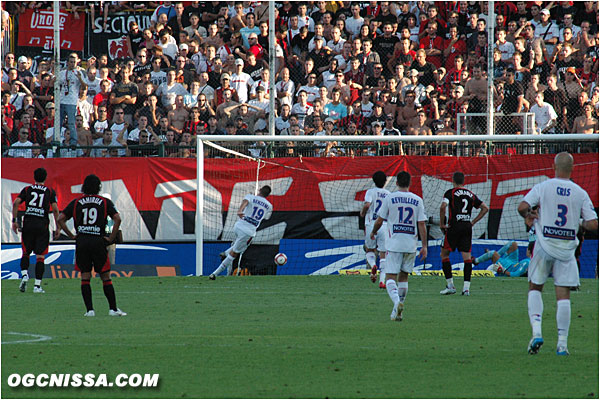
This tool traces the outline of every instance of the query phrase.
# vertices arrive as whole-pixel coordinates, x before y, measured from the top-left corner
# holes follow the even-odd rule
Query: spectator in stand
[[[7,157],[18,158],[32,158],[32,149],[33,143],[28,140],[29,133],[26,128],[23,128],[18,131],[18,141],[14,142],[10,147],[7,154]]]
[[[530,111],[534,114],[537,125],[542,133],[555,133],[554,128],[556,124],[558,116],[552,106],[544,101],[544,92],[541,90],[536,93],[535,99],[535,104],[531,105]]]
[[[575,118],[571,131],[572,133],[599,134],[599,125],[598,118],[594,117],[594,108],[592,102],[586,102],[584,105],[584,114]]]
[[[559,28],[555,23],[550,20],[550,11],[545,8],[540,11],[540,23],[536,24],[535,27],[534,36],[541,39],[547,47],[548,54],[553,54],[554,49],[554,45],[558,43],[559,32]]]

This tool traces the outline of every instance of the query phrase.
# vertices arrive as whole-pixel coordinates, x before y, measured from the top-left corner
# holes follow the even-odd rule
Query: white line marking
[[[31,343],[45,341],[52,340],[52,337],[43,335],[33,334],[28,333],[10,332],[6,332],[2,334],[5,335],[11,335],[28,336],[33,338],[31,339],[20,340],[14,341],[2,341],[1,344],[10,344]]]

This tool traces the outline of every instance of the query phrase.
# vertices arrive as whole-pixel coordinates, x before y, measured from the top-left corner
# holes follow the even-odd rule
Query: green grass
[[[479,278],[473,281],[471,297],[438,295],[444,284],[443,278],[410,277],[404,322],[389,321],[392,304],[384,290],[377,289],[365,276],[289,277],[222,277],[213,282],[201,277],[114,279],[118,303],[129,315],[123,318],[107,317],[108,306],[98,279],[91,281],[97,317],[85,318],[78,280],[45,280],[45,295],[18,292],[18,281],[2,281],[2,398],[10,398],[454,398],[598,398],[598,307],[598,281],[583,279],[581,291],[572,293],[572,320],[569,341],[570,357],[556,357],[555,299],[550,280],[544,293],[544,335],[546,342],[537,356],[525,354],[530,335],[526,301],[527,282],[519,278]],[[6,380],[11,373],[105,373],[113,380],[118,373],[160,373],[160,386],[154,389],[140,388],[9,388]],[[33,343],[6,343],[27,338],[5,333],[16,332],[50,336],[50,340]]]

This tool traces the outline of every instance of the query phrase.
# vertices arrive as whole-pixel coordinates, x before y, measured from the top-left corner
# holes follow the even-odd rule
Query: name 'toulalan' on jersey
[[[410,192],[397,191],[386,197],[379,212],[379,216],[387,220],[387,225],[388,235],[386,238],[385,246],[388,251],[409,253],[416,251],[418,238],[418,222],[426,221],[427,218],[422,198],[415,194]]]

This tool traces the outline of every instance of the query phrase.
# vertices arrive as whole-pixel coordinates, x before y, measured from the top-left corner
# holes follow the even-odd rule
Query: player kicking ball
[[[45,268],[44,262],[48,249],[50,237],[49,230],[49,215],[52,211],[56,224],[58,220],[58,209],[55,191],[45,185],[47,171],[43,168],[39,168],[34,171],[34,185],[26,186],[20,193],[13,203],[12,216],[12,228],[15,233],[21,231],[22,252],[21,265],[22,279],[18,290],[25,293],[29,278],[28,271],[30,263],[29,259],[32,252],[36,254],[34,293],[45,293],[41,286],[43,276]],[[23,225],[20,229],[17,221],[18,209],[21,203],[25,203],[26,207],[23,220]]]
[[[376,171],[372,178],[376,187],[368,190],[365,195],[365,202],[360,212],[360,216],[365,218],[365,244],[367,265],[371,272],[370,277],[373,283],[376,281],[377,271],[377,254],[379,255],[380,261],[380,271],[379,288],[385,288],[385,266],[386,260],[385,235],[386,225],[385,221],[383,227],[374,239],[370,238],[373,226],[378,217],[378,213],[384,199],[391,193],[383,188],[386,182],[387,177],[385,173],[381,171]]]
[[[419,255],[424,260],[427,256],[427,244],[426,215],[422,198],[409,191],[411,177],[409,173],[402,171],[397,176],[397,182],[398,190],[385,198],[382,204],[370,235],[374,241],[383,223],[387,220],[386,244],[387,253],[385,274],[386,272],[386,288],[389,296],[393,303],[393,308],[390,316],[391,320],[401,321],[403,317],[404,305],[408,290],[408,276],[413,270],[415,263],[418,235],[420,235],[422,245]]]
[[[465,178],[463,172],[455,172],[452,178],[453,188],[446,191],[440,207],[440,221],[445,221],[445,213],[448,208],[449,217],[447,225],[442,223],[440,227],[445,234],[441,250],[442,268],[447,283],[445,289],[440,292],[441,295],[450,295],[456,293],[452,275],[452,267],[449,256],[451,252],[457,249],[461,252],[464,263],[464,283],[462,295],[469,296],[472,267],[471,247],[472,243],[472,226],[482,219],[488,211],[488,207],[473,193],[463,186]],[[473,207],[481,210],[475,219],[471,220],[471,215]]]
[[[550,274],[553,276],[557,303],[556,322],[558,333],[556,355],[569,355],[567,344],[571,317],[570,288],[579,285],[579,274],[574,253],[579,243],[577,236],[580,218],[584,219],[582,225],[585,230],[598,231],[598,217],[588,194],[579,186],[570,179],[574,162],[573,158],[568,152],[561,152],[555,156],[553,167],[556,177],[535,185],[518,206],[518,212],[529,226],[534,225],[537,236],[535,250],[529,266],[528,278],[529,282],[528,303],[528,311],[532,332],[532,337],[528,346],[528,354],[536,354],[544,342],[542,335],[542,323],[543,303],[541,291]],[[539,210],[533,210],[534,206],[539,206]]]
[[[225,251],[226,256],[217,269],[209,275],[209,280],[215,280],[217,275],[226,269],[230,273],[234,259],[248,248],[252,239],[256,236],[256,232],[260,224],[264,220],[268,220],[271,216],[273,208],[271,204],[267,199],[271,192],[271,187],[266,185],[260,189],[258,195],[246,195],[238,210],[239,219],[234,226],[235,239],[230,248]]]

